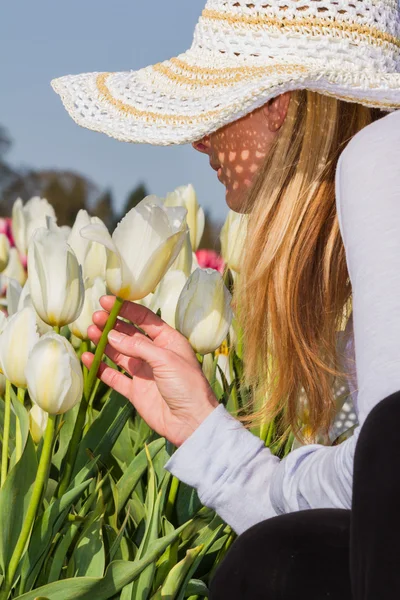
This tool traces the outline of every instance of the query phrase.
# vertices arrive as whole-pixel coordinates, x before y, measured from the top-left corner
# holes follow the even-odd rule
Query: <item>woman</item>
[[[102,365],[98,376],[128,398],[151,427],[179,448],[165,466],[174,475],[196,488],[203,503],[215,509],[239,535],[211,583],[211,599],[383,599],[400,597],[397,500],[400,493],[398,427],[400,416],[400,113],[400,108],[399,9],[393,1],[346,3],[241,2],[209,0],[198,24],[191,49],[175,59],[132,73],[99,73],[62,77],[52,83],[73,118],[80,124],[125,141],[159,144],[193,143],[195,149],[206,154],[226,189],[226,202],[235,211],[248,214],[249,220],[240,280],[235,296],[244,332],[246,377],[260,396],[269,395],[262,414],[269,417],[284,409],[288,422],[296,432],[302,390],[306,393],[311,434],[328,431],[333,415],[332,381],[343,372],[348,376],[360,424],[351,438],[336,447],[308,443],[280,461],[216,400],[186,339],[144,306],[125,302],[121,315],[144,330],[146,337],[132,324],[119,322],[109,336],[108,356],[132,375],[131,379]],[[355,344],[356,374],[351,367],[351,354],[343,358],[335,342],[344,317]],[[114,299],[106,296],[90,330],[91,339],[97,344]],[[267,372],[267,356],[273,356],[274,372]],[[89,368],[93,356],[87,352],[82,358]]]

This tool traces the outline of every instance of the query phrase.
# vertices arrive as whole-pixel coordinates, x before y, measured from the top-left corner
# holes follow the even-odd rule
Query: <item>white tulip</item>
[[[68,242],[75,253],[79,263],[82,266],[84,279],[89,278],[91,284],[96,277],[100,277],[105,278],[107,258],[107,249],[100,243],[91,241],[81,236],[81,230],[85,227],[92,224],[98,224],[105,227],[104,223],[98,217],[90,217],[86,210],[81,209],[76,216],[75,222],[68,238]]]
[[[224,260],[230,269],[239,273],[240,271],[245,240],[247,232],[248,216],[247,214],[241,214],[230,210],[220,233],[221,249],[221,253]]]
[[[9,279],[8,283],[6,296],[7,304],[7,311],[9,316],[14,315],[18,310],[19,302],[22,292],[22,288],[18,281],[13,279]]]
[[[83,377],[80,363],[70,343],[63,337],[53,332],[48,332],[35,345],[30,353],[27,364],[25,369],[28,389],[31,400],[49,414],[63,414],[72,408],[81,400],[83,392]]]
[[[82,311],[77,320],[70,324],[69,327],[73,335],[82,340],[87,340],[88,338],[87,330],[89,326],[93,324],[92,317],[94,312],[102,309],[99,299],[106,294],[106,288],[105,283],[102,278],[98,277],[92,283],[89,278],[85,282],[85,297]]]
[[[6,234],[2,233],[0,233],[0,272],[4,271],[8,263],[9,259],[10,247],[10,243],[8,238]]]
[[[12,214],[12,231],[16,246],[22,258],[26,256],[30,240],[36,229],[46,226],[46,217],[50,217],[55,223],[57,220],[54,209],[46,200],[39,197],[33,197],[24,205],[19,197],[13,205]]]
[[[39,444],[45,432],[47,426],[48,418],[48,413],[42,410],[38,405],[34,404],[29,412],[29,427],[32,438],[35,444]]]
[[[108,249],[106,280],[111,293],[125,300],[138,301],[153,292],[180,252],[187,232],[186,215],[187,211],[182,207],[166,208],[160,199],[155,196],[149,196],[143,200],[125,216],[119,224],[111,237],[105,225],[98,223],[87,226],[81,232],[82,236],[102,244]]]
[[[1,274],[3,280],[6,285],[9,279],[14,279],[18,281],[21,286],[26,282],[27,276],[25,269],[22,263],[18,252],[16,248],[10,248],[9,255],[9,260],[7,266]]]
[[[213,269],[197,269],[190,277],[186,283],[179,298],[176,313],[176,327],[189,341],[196,352],[203,355],[214,351],[220,346],[227,335],[233,316],[231,305],[232,296],[226,287],[220,273]]]
[[[217,364],[221,369],[227,381],[228,385],[230,385],[232,381],[232,378],[230,373],[229,358],[226,354],[220,353],[217,360]],[[222,387],[223,387],[223,383],[221,375],[217,367],[216,377]]]
[[[22,289],[21,293],[19,297],[17,309],[19,311],[26,307],[30,307],[34,310],[39,334],[42,335],[50,331],[52,331],[52,327],[43,321],[38,314],[35,309],[33,305],[30,293],[29,282],[29,278]]]
[[[190,274],[192,274],[196,269],[200,268],[199,262],[198,262],[196,254],[193,251],[192,258],[192,269]]]
[[[182,207],[186,208],[188,212],[187,217],[187,223],[189,227],[191,244],[194,251],[198,249],[203,235],[205,224],[205,215],[203,210],[198,203],[196,193],[193,186],[189,184],[190,185],[177,187],[173,192],[167,194],[164,205],[168,207]]]
[[[3,311],[0,310],[0,334],[2,333],[6,326],[8,321],[8,319],[6,315]]]
[[[156,313],[161,308],[161,318],[169,325],[175,328],[175,316],[178,300],[185,284],[188,278],[182,270],[169,270],[157,287],[149,306],[152,311]]]
[[[28,252],[28,267],[31,299],[35,309],[43,321],[50,325],[62,327],[76,320],[80,314],[83,306],[84,296],[84,285],[82,277],[82,270],[73,251],[68,245],[62,233],[51,229],[39,228],[33,235]]]
[[[0,363],[1,369],[7,379],[17,387],[26,388],[27,383],[25,374],[25,370],[29,354],[36,343],[39,339],[39,335],[37,328],[35,313],[32,308],[27,307],[9,318],[5,327],[0,336]]]
[[[195,256],[192,249],[189,232],[188,232],[185,239],[183,246],[179,254],[170,268],[171,271],[180,270],[185,273],[186,277],[189,277],[192,272],[193,256]]]

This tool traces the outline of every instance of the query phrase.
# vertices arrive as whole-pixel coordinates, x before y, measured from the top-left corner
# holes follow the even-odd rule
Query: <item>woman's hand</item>
[[[176,446],[180,446],[219,404],[204,374],[193,350],[185,337],[167,324],[147,307],[131,302],[124,302],[119,315],[131,322],[130,324],[119,319],[108,337],[109,342],[106,348],[106,354],[115,363],[129,374],[132,378],[102,363],[97,376],[107,385],[127,397],[150,427]],[[88,328],[89,338],[97,345],[115,300],[115,296],[104,296],[100,301],[104,311],[99,311],[93,314],[93,325]],[[93,353],[86,352],[82,356],[83,363],[90,369],[93,359]],[[136,326],[131,323],[136,323],[147,335],[140,332]]]

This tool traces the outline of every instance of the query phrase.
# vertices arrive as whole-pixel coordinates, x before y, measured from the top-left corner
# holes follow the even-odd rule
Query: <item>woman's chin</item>
[[[229,208],[233,211],[239,213],[243,212],[243,193],[240,193],[240,190],[233,190],[226,187],[226,203]]]

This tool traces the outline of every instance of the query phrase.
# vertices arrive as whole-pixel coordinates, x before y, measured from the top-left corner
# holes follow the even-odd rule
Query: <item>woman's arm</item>
[[[349,440],[336,447],[327,447],[316,444],[299,448],[280,461],[271,454],[256,437],[246,430],[221,407],[215,409],[167,463],[166,468],[180,479],[197,488],[202,502],[215,509],[238,534],[257,522],[281,513],[313,508],[351,508],[354,451],[360,429],[368,413],[379,401],[400,388],[400,111],[395,111],[363,129],[351,140],[338,161],[336,177],[336,193],[339,223],[345,247],[347,262],[353,290],[353,312],[360,426]]]

